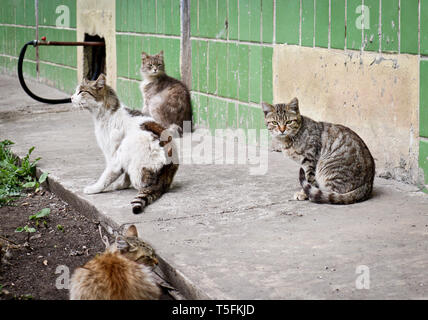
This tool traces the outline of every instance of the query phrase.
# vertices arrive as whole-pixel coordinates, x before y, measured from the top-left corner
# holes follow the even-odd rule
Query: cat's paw
[[[294,196],[294,200],[302,201],[307,200],[308,200],[308,198],[304,191],[303,190],[299,190],[301,191],[295,193]]]
[[[103,190],[101,190],[95,185],[91,185],[86,187],[85,187],[83,191],[86,194],[94,194],[99,193]]]

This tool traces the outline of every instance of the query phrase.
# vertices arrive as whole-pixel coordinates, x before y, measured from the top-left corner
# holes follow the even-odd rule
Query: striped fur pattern
[[[353,131],[345,126],[323,122],[317,122],[300,114],[298,101],[295,97],[290,103],[271,105],[263,102],[262,107],[265,114],[265,122],[272,136],[281,147],[284,154],[301,164],[299,178],[302,190],[294,195],[296,200],[309,200],[316,203],[349,204],[366,200],[371,196],[375,171],[375,165],[374,160],[368,148],[362,139]]]
[[[161,52],[155,55],[149,55],[142,51],[141,70],[143,81],[140,87],[144,100],[143,113],[149,115],[155,119],[158,123],[174,132],[182,135],[184,126],[183,121],[189,121],[191,129],[192,111],[190,93],[188,89],[184,83],[167,75],[165,71],[165,67],[163,51]]]
[[[138,232],[134,225],[131,225],[124,236],[118,236],[114,244],[107,247],[105,252],[95,257],[83,266],[75,270],[70,281],[70,300],[158,300],[161,295],[161,290],[155,280],[155,276],[151,270],[158,262],[154,251],[152,247],[138,238]]]
[[[99,146],[103,152],[106,164],[106,168],[96,183],[85,188],[84,193],[91,194],[128,188],[132,187],[138,190],[138,194],[131,203],[133,213],[139,213],[143,211],[144,207],[158,198],[169,189],[179,164],[172,164],[171,159],[175,149],[175,145],[170,132],[160,125],[154,119],[135,110],[131,110],[121,105],[114,91],[105,82],[105,76],[101,75],[96,81],[84,81],[77,88],[75,93],[72,97],[72,102],[75,107],[87,109],[93,117],[95,128],[95,135]]]

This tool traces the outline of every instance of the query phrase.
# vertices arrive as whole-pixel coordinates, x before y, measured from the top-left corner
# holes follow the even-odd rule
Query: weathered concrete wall
[[[300,101],[301,113],[316,120],[343,124],[357,132],[367,144],[376,160],[377,174],[409,182],[418,182],[418,159],[419,125],[418,112],[419,82],[419,65],[417,56],[404,54],[393,55],[364,52],[333,50],[284,45],[276,45],[274,49],[273,65],[274,85],[274,103],[287,102],[296,96]]]
[[[106,49],[106,59],[107,83],[115,89],[116,89],[117,68],[116,65],[116,30],[115,25],[116,17],[115,0],[99,0],[93,1],[77,0],[77,12],[76,16],[77,36],[77,41],[84,41],[85,33],[92,35],[97,35],[105,39]],[[78,80],[83,78],[84,63],[83,54],[83,47],[78,47],[77,59]]]

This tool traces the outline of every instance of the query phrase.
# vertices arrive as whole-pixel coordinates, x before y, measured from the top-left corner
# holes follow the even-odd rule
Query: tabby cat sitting
[[[265,121],[268,129],[285,155],[300,163],[301,167],[299,177],[302,190],[294,195],[296,200],[308,200],[319,203],[349,204],[367,199],[371,196],[375,171],[375,165],[374,160],[368,148],[361,138],[352,130],[342,125],[323,122],[318,122],[300,114],[298,101],[295,97],[291,102],[272,105],[264,102],[262,106],[265,116]]]

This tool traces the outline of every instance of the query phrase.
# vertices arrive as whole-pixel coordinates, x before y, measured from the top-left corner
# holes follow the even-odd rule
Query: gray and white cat
[[[263,102],[262,106],[265,116],[265,122],[273,138],[282,149],[284,154],[301,164],[299,179],[303,189],[294,196],[296,200],[309,200],[317,203],[348,204],[368,199],[372,192],[375,169],[374,159],[363,140],[352,130],[342,125],[321,122],[317,122],[300,114],[298,101],[296,97],[287,104],[277,104],[273,105]]]
[[[184,83],[167,75],[165,71],[165,67],[163,51],[158,54],[151,56],[142,51],[141,73],[143,78],[140,88],[144,99],[143,113],[151,116],[160,124],[164,127],[168,128],[172,131],[177,131],[181,136],[183,129],[183,121],[192,121],[192,112],[190,94],[189,90]]]
[[[125,189],[131,186],[138,190],[138,194],[131,203],[133,212],[140,213],[146,205],[150,204],[168,190],[179,166],[171,161],[172,153],[174,146],[171,136],[165,137],[169,133],[152,118],[144,115],[138,111],[129,109],[121,105],[113,89],[106,84],[106,78],[102,73],[96,81],[89,81],[85,80],[79,85],[71,98],[73,106],[86,109],[91,113],[94,122],[96,139],[105,157],[106,168],[96,183],[83,189],[85,194],[94,194],[109,190]]]

